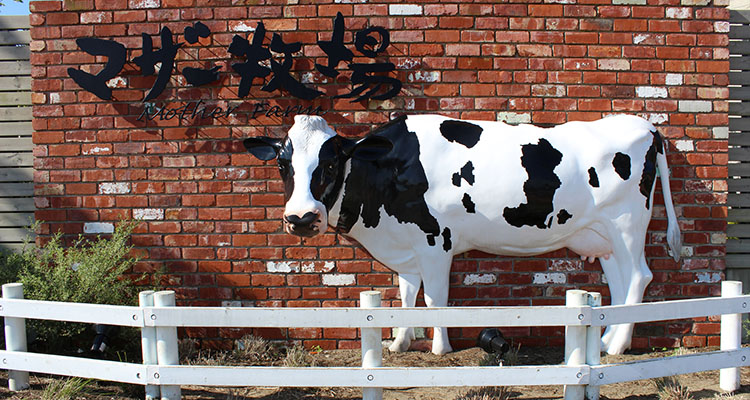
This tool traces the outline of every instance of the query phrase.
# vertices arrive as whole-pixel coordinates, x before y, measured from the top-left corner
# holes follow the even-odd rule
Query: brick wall
[[[31,2],[36,202],[36,218],[44,221],[42,235],[61,229],[68,234],[108,232],[123,217],[143,220],[132,240],[141,259],[134,273],[163,271],[162,283],[176,290],[182,305],[302,306],[355,306],[360,290],[381,289],[386,304],[399,305],[395,276],[356,245],[332,233],[305,240],[281,232],[283,190],[275,165],[262,163],[244,152],[239,138],[258,135],[283,135],[293,119],[282,112],[288,106],[321,107],[338,133],[357,137],[400,113],[437,112],[455,117],[545,124],[597,119],[612,113],[634,113],[653,121],[667,138],[673,191],[685,243],[684,259],[677,264],[667,256],[664,235],[667,221],[659,194],[645,250],[655,278],[647,290],[647,300],[716,295],[724,271],[727,157],[728,13],[725,0],[603,0],[485,3],[414,2],[410,4],[304,1],[290,6],[274,0],[260,1],[251,6],[234,6],[230,0],[70,0]],[[454,305],[530,305],[563,304],[565,289],[580,288],[608,293],[598,262],[588,265],[565,249],[533,258],[500,258],[472,250],[454,260],[450,303]],[[354,32],[373,25],[389,29],[392,44],[375,60],[357,56],[356,62],[390,61],[397,66],[393,76],[404,82],[400,95],[389,100],[353,102],[331,97],[351,90],[344,62],[338,79],[329,79],[314,71],[314,62],[327,63],[315,40],[329,40],[337,12],[345,16],[345,42],[352,51]],[[177,72],[155,104],[175,108],[199,98],[211,106],[238,107],[234,113],[214,119],[156,118],[150,121],[136,120],[145,107],[141,101],[157,77],[143,77],[132,59],[141,54],[141,33],[150,34],[159,50],[159,30],[166,25],[183,45],[177,53],[176,68],[221,66],[221,82],[199,88],[189,87]],[[266,29],[266,46],[275,32],[287,43],[298,41],[304,45],[294,58],[293,75],[326,94],[314,102],[301,101],[284,92],[264,92],[257,78],[247,98],[238,98],[239,77],[229,65],[243,60],[226,53],[234,34],[250,39],[260,20]],[[119,76],[109,82],[113,99],[107,102],[80,88],[66,73],[69,66],[97,73],[107,60],[81,52],[74,39],[90,36],[115,40],[128,47],[128,61]],[[637,326],[635,347],[717,344],[718,325],[699,320]],[[327,348],[358,346],[356,331],[344,329],[256,330],[267,337],[293,339]],[[562,328],[507,328],[503,332],[528,345],[561,344]],[[218,346],[251,330],[229,329],[188,329],[186,333]],[[212,34],[195,44],[186,43],[181,32],[199,20],[208,26]],[[454,347],[472,345],[478,329],[451,329]],[[270,114],[254,113],[261,102],[280,107]]]

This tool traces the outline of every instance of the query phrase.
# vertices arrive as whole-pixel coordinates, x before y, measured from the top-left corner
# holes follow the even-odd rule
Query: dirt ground
[[[345,400],[361,398],[361,390],[357,388],[242,388],[218,388],[189,386],[182,389],[183,398],[187,400],[250,400],[293,400],[300,399]],[[452,353],[445,356],[436,356],[430,353],[415,351],[397,354],[384,350],[384,366],[414,366],[427,367],[476,366],[484,356],[483,350],[473,348]],[[742,369],[742,386],[738,393],[731,396],[722,393],[718,386],[719,371],[712,371],[679,376],[679,382],[688,388],[694,400],[705,399],[750,400],[750,367]],[[107,399],[144,399],[142,386],[100,382],[90,382],[74,399],[102,400]],[[657,389],[653,379],[602,386],[601,391],[602,399],[621,399],[658,400]],[[472,388],[404,388],[400,389],[384,389],[384,399],[392,400],[421,399],[449,400],[458,399]],[[12,393],[7,390],[7,373],[0,370],[0,399],[43,399],[43,389],[54,381],[54,377],[32,375],[30,380],[32,389],[24,392]],[[523,348],[518,351],[516,365],[560,364],[563,360],[563,351],[559,348]],[[317,351],[310,355],[316,366],[357,366],[360,362],[360,354],[358,350]],[[515,386],[507,389],[512,399],[561,399],[564,391],[561,386]],[[679,353],[673,349],[665,351],[604,357],[602,363],[616,363],[641,359],[671,356]],[[473,396],[473,400],[482,399]],[[701,349],[707,351],[717,349]]]

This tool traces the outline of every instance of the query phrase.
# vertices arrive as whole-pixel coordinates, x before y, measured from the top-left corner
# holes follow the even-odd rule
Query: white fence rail
[[[9,370],[9,385],[12,391],[28,387],[28,372],[73,376],[146,385],[146,399],[179,399],[181,385],[233,386],[328,387],[362,387],[365,399],[381,399],[383,387],[546,385],[566,385],[565,399],[598,398],[598,387],[607,384],[710,370],[722,369],[720,387],[729,392],[739,388],[739,367],[750,365],[750,349],[740,349],[741,313],[749,312],[750,296],[742,296],[740,282],[722,282],[722,298],[695,299],[621,306],[599,306],[601,300],[598,294],[569,290],[567,306],[535,307],[458,307],[435,309],[399,309],[379,308],[380,298],[377,292],[362,292],[362,308],[290,308],[174,307],[174,292],[141,292],[139,307],[64,303],[23,300],[19,284],[4,285],[0,308],[0,316],[5,317],[6,351],[0,351],[0,368]],[[566,365],[538,366],[431,368],[381,368],[380,328],[397,326],[414,327],[434,325],[452,327],[523,326],[566,326]],[[362,329],[363,362],[360,368],[294,368],[260,367],[178,366],[176,330],[178,326],[209,327],[353,327]],[[643,322],[710,316],[722,315],[722,351],[598,366],[600,327],[609,324]],[[26,352],[24,318],[47,319],[138,327],[142,328],[143,364],[137,364],[32,353]]]

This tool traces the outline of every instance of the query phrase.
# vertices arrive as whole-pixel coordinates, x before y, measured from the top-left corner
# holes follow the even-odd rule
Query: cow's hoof
[[[629,350],[630,344],[626,341],[617,341],[614,335],[606,335],[602,338],[601,351],[611,355],[616,355],[623,354],[628,348]]]
[[[443,355],[449,353],[453,351],[451,346],[447,343],[443,343],[433,342],[432,351],[433,354],[439,355]]]
[[[602,351],[603,351],[610,355],[619,355],[624,353],[629,347],[630,346],[622,346],[624,345],[616,346],[612,345],[605,348],[603,346]]]
[[[407,352],[410,346],[410,341],[403,341],[395,340],[389,348],[390,352]]]

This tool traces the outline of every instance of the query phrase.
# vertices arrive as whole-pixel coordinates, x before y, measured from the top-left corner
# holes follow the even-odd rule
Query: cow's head
[[[283,219],[286,233],[309,237],[326,231],[327,225],[328,213],[336,201],[343,185],[346,172],[346,162],[351,158],[372,161],[379,159],[390,152],[392,145],[390,141],[380,136],[369,136],[357,141],[351,140],[340,136],[328,126],[324,119],[318,116],[298,115],[286,138],[257,137],[245,139],[243,143],[250,153],[262,160],[276,159],[284,185],[286,202]]]

